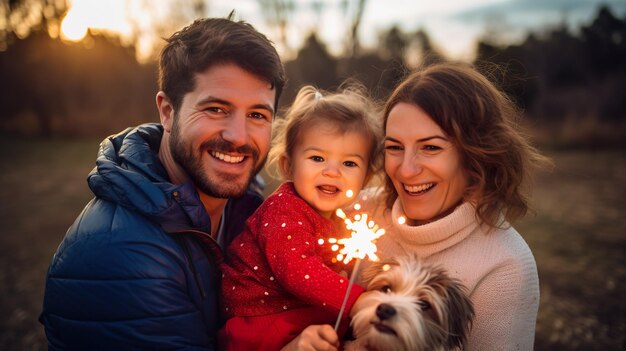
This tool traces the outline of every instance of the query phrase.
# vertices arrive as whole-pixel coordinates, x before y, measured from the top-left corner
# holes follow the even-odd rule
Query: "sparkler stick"
[[[333,330],[337,331],[341,320],[341,316],[342,316],[346,306],[350,291],[354,282],[355,272],[358,272],[358,268],[360,264],[361,260],[361,259],[357,258],[353,269],[351,275],[348,285],[348,287],[342,303],[336,323]]]
[[[343,219],[347,229],[351,230],[351,237],[338,240],[337,242],[344,245],[337,256],[338,260],[346,264],[354,258],[356,259],[354,267],[352,271],[346,292],[334,329],[337,331],[346,305],[348,297],[361,261],[366,257],[373,261],[377,261],[378,257],[376,253],[377,248],[374,241],[385,233],[384,229],[380,228],[371,220],[368,222],[368,214],[356,214],[353,221],[347,218],[344,212],[340,208],[336,212],[337,216]]]

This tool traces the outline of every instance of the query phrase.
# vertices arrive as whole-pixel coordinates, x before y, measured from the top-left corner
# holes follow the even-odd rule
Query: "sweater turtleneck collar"
[[[415,226],[411,226],[407,224],[399,224],[398,217],[406,217],[399,200],[396,200],[392,208],[391,216],[388,220],[388,225],[387,232],[393,235],[400,243],[410,246],[419,246],[423,249],[431,251],[430,254],[441,251],[456,244],[466,238],[478,225],[475,209],[472,204],[466,202],[458,206],[453,212],[446,216],[430,223]]]

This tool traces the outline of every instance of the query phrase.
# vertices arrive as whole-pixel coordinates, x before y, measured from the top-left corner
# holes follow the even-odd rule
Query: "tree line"
[[[135,60],[135,48],[123,46],[117,38],[93,33],[80,43],[67,44],[50,37],[46,31],[40,29],[21,39],[15,38],[7,49],[0,53],[0,132],[44,136],[102,136],[136,124],[158,120],[154,100],[156,89],[156,62],[140,63]],[[506,91],[523,108],[528,123],[546,131],[568,134],[579,142],[596,143],[608,138],[611,143],[622,140],[626,129],[626,91],[622,86],[626,79],[626,18],[618,18],[606,7],[601,7],[591,22],[573,30],[563,25],[548,31],[528,34],[523,42],[513,45],[498,45],[495,40],[483,39],[477,43],[477,57],[473,63]],[[348,79],[358,80],[370,90],[374,98],[383,100],[393,88],[417,64],[424,66],[448,59],[436,49],[425,30],[407,33],[393,26],[382,34],[375,49],[358,49],[358,42],[353,41],[351,50],[340,56],[331,55],[316,33],[311,33],[293,59],[284,62],[289,80],[280,107],[289,106],[299,86],[310,84],[332,91]]]

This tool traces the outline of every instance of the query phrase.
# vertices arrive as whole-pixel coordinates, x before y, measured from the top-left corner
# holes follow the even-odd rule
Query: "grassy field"
[[[578,150],[548,153],[557,164],[553,172],[540,174],[534,194],[537,214],[516,225],[531,247],[537,260],[541,283],[541,302],[537,324],[536,350],[626,350],[625,326],[626,270],[625,264],[626,222],[623,209],[626,205],[626,154],[620,150],[595,152]],[[84,176],[93,168],[98,141],[22,140],[0,137],[0,229],[0,312],[5,317],[0,320],[0,350],[46,350],[44,331],[37,321],[41,308],[45,272],[50,259],[68,227],[90,197]]]

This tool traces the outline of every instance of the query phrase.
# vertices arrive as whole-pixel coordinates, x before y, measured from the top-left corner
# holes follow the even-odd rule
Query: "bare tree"
[[[280,41],[280,42],[286,50],[289,46],[288,45],[287,31],[289,23],[289,19],[296,8],[295,0],[258,0],[263,14],[270,25],[278,28]]]
[[[6,50],[17,38],[25,38],[33,31],[43,31],[54,37],[57,37],[61,21],[68,9],[68,5],[66,0],[0,0],[0,51]]]
[[[358,34],[358,32],[364,12],[366,4],[366,0],[358,0],[357,8],[354,16],[352,20],[350,35],[350,44],[349,46],[350,50],[349,54],[352,56],[356,56],[360,48],[360,44]]]
[[[134,46],[138,45],[142,37],[147,37],[166,38],[185,25],[198,18],[206,16],[208,12],[208,1],[204,0],[174,0],[169,3],[166,20],[157,20],[155,24],[147,28],[142,28],[136,18],[128,18],[131,24],[133,36],[132,42]],[[151,0],[140,0],[142,11],[148,11],[151,18],[159,19],[159,14],[163,11],[157,11]],[[151,55],[150,59],[155,60],[161,47],[166,42],[157,40],[152,43]]]

